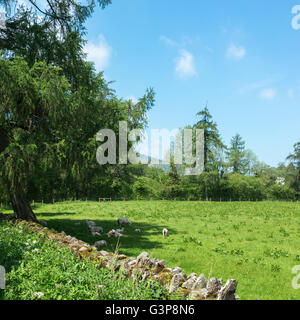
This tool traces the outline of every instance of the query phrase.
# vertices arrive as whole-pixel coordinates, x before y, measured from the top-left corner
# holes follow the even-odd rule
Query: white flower
[[[278,185],[284,186],[285,184],[285,178],[283,177],[277,177],[276,181],[274,182]]]
[[[42,292],[34,292],[33,295],[34,296],[38,298],[39,300],[43,295],[44,297],[44,293]]]

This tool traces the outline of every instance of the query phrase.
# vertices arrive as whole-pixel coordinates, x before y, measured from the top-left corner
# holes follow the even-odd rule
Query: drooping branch
[[[9,144],[9,140],[6,130],[4,130],[4,128],[0,126],[0,154],[7,148]]]

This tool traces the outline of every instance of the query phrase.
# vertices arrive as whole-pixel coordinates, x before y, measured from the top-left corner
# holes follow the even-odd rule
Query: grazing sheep
[[[116,238],[121,237],[124,235],[120,233],[113,229],[108,233],[108,238]]]
[[[162,231],[163,237],[167,237],[168,235],[168,229],[164,228]]]
[[[107,247],[107,242],[104,240],[100,240],[102,241],[98,241],[93,245],[97,248]]]
[[[125,218],[120,218],[117,220],[119,226],[120,225],[131,225],[132,223],[129,219]]]
[[[86,220],[85,222],[88,227],[90,228],[91,227],[95,227],[96,225],[97,224],[93,221],[90,221]]]
[[[135,232],[140,233],[141,233],[141,229],[135,229]]]
[[[93,233],[97,232],[98,233],[103,233],[103,228],[101,227],[94,226],[92,227],[88,227],[90,232]]]
[[[113,229],[112,230],[108,232],[108,238],[115,238],[116,231]]]

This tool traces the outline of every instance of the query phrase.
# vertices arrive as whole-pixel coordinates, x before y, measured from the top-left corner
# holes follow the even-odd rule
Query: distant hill
[[[147,162],[149,167],[156,168],[161,168],[166,172],[168,172],[170,169],[170,165],[168,164],[163,164],[163,160],[157,159],[150,156],[144,155],[139,155],[139,159],[140,158],[142,163],[143,163]],[[160,164],[151,164],[151,162],[157,163],[158,162]]]

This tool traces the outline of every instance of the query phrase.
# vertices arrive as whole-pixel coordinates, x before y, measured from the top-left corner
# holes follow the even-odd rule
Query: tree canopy
[[[61,1],[47,0],[46,8],[40,8],[34,0],[29,3],[41,14],[42,18],[31,8],[21,7],[8,19],[5,29],[1,29],[0,36],[1,57],[0,62],[0,113],[0,146],[1,176],[6,185],[15,213],[19,218],[36,220],[26,198],[27,189],[36,189],[38,184],[44,185],[38,176],[46,177],[49,184],[57,180],[70,189],[71,184],[77,183],[77,190],[91,178],[93,168],[101,176],[108,175],[113,178],[113,184],[120,180],[124,171],[129,169],[117,166],[113,168],[106,167],[98,168],[95,158],[97,147],[96,134],[100,129],[107,128],[118,132],[119,121],[127,121],[129,130],[143,128],[147,123],[147,111],[154,105],[154,89],[148,89],[145,95],[136,104],[118,98],[103,77],[102,73],[97,74],[92,63],[87,62],[82,49],[85,42],[83,23],[92,13],[97,3],[103,8],[111,2],[107,0],[92,1],[83,6],[79,2],[67,0]],[[14,2],[2,0],[2,4],[11,9]]]

